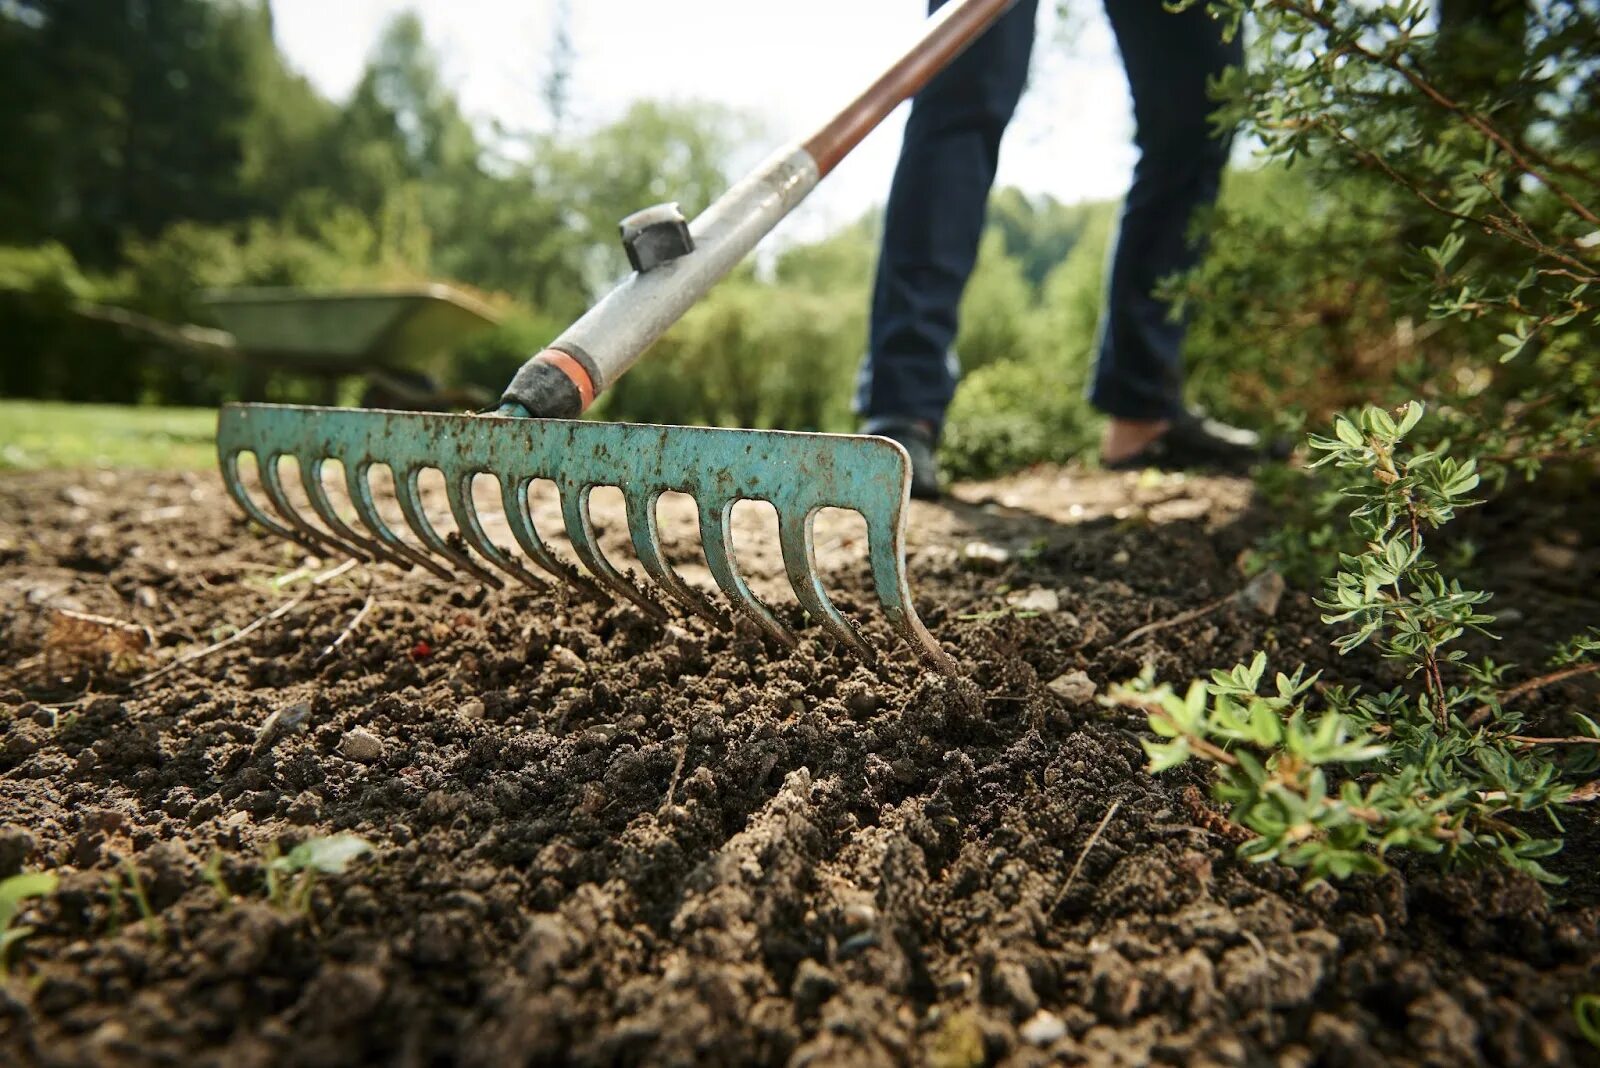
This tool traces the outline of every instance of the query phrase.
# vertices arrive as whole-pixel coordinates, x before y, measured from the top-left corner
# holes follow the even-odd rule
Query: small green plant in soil
[[[311,894],[318,874],[342,874],[354,860],[373,851],[373,844],[355,834],[337,834],[308,839],[285,854],[280,854],[275,844],[268,847],[266,868],[267,898],[272,906],[286,912],[303,914],[309,911]]]
[[[32,898],[45,897],[56,892],[58,877],[52,872],[25,872],[0,881],[0,979],[7,975],[7,961],[11,947],[20,942],[33,932],[33,928],[25,925],[13,926],[23,901]]]
[[[124,896],[131,898],[147,933],[157,942],[165,942],[165,931],[151,904],[138,868],[131,859],[124,859],[116,872],[106,875],[106,882],[112,905],[111,926],[114,932],[121,929]]]
[[[1600,1049],[1600,994],[1581,994],[1574,1000],[1573,1009],[1574,1018],[1581,1034],[1595,1049]]]
[[[1242,856],[1304,869],[1310,883],[1385,870],[1385,854],[1398,849],[1436,855],[1447,864],[1498,861],[1549,882],[1555,879],[1538,862],[1562,846],[1556,808],[1574,798],[1574,778],[1594,770],[1600,725],[1579,714],[1573,736],[1546,739],[1525,733],[1524,717],[1499,689],[1504,668],[1488,660],[1470,664],[1458,640],[1494,622],[1481,608],[1489,596],[1443,576],[1428,555],[1424,537],[1466,507],[1479,480],[1473,465],[1428,449],[1403,451],[1404,440],[1422,418],[1422,405],[1413,402],[1393,414],[1375,407],[1336,421],[1334,438],[1310,437],[1319,460],[1364,474],[1344,491],[1351,524],[1364,549],[1341,555],[1339,568],[1326,585],[1322,621],[1345,628],[1333,643],[1342,655],[1368,644],[1403,671],[1406,682],[1384,692],[1326,683],[1302,669],[1277,674],[1265,693],[1266,655],[1193,682],[1183,696],[1147,677],[1113,689],[1106,700],[1143,710],[1157,739],[1144,743],[1154,773],[1200,758],[1214,769],[1214,796],[1252,836],[1239,847]],[[1535,683],[1574,673],[1573,663],[1595,651],[1592,635],[1572,641],[1560,656],[1569,665]],[[1520,813],[1544,816],[1546,830],[1535,834]]]

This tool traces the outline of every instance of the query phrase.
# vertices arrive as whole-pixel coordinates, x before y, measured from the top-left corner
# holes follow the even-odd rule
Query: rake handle
[[[1016,0],[950,0],[927,20],[919,37],[863,91],[807,139],[783,147],[726,192],[688,226],[692,251],[646,270],[633,272],[517,372],[504,394],[497,414],[520,417],[575,418],[642,356],[644,352],[793,209],[894,108],[917,93],[1012,5]]]
[[[928,19],[921,38],[860,94],[803,143],[805,149],[815,162],[820,176],[826,175],[898,105],[914,96],[1012,6],[1015,0],[951,0]]]

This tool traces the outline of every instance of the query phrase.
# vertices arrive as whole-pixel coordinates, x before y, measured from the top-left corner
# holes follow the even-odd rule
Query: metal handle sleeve
[[[519,370],[504,393],[499,411],[503,415],[574,418],[641,357],[647,348],[738,263],[896,106],[912,96],[1006,11],[1016,0],[950,0],[926,22],[918,38],[877,79],[807,139],[778,150],[689,224],[695,250],[645,272],[634,272]]]

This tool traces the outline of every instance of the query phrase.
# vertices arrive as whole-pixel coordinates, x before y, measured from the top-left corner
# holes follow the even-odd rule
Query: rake
[[[813,522],[817,511],[832,507],[858,512],[866,521],[872,582],[888,622],[916,654],[937,670],[953,674],[956,665],[922,624],[912,604],[905,565],[905,527],[910,477],[909,457],[899,444],[882,437],[581,421],[577,417],[811,191],[893,108],[917,92],[1005,11],[1014,0],[951,0],[927,21],[916,41],[866,89],[807,139],[779,149],[690,223],[670,203],[647,208],[622,220],[620,232],[633,272],[516,373],[494,415],[457,415],[258,404],[227,404],[219,415],[218,452],[226,489],[251,521],[318,553],[339,552],[453,579],[460,571],[495,588],[510,579],[541,589],[549,586],[528,565],[594,599],[627,599],[653,618],[667,618],[659,594],[704,617],[725,624],[723,613],[671,568],[661,549],[656,504],[670,490],[694,497],[706,565],[725,597],[774,641],[793,648],[798,637],[749,587],[733,563],[731,515],[739,500],[767,501],[776,510],[782,560],[795,597],[808,615],[863,660],[877,661],[875,649],[829,599],[814,563]],[[654,591],[617,569],[598,546],[589,509],[591,490],[616,485],[623,495],[630,538]],[[540,478],[557,486],[565,535],[583,571],[553,552],[533,523],[528,490]],[[473,503],[472,485],[479,474],[493,477],[519,555],[490,541]],[[395,498],[416,543],[400,536],[378,511],[369,476],[378,464],[392,471]],[[455,534],[443,537],[424,511],[420,479],[427,468],[441,472]],[[322,481],[327,461],[338,461],[359,529],[339,514]],[[316,524],[289,499],[278,465],[292,456]],[[240,457],[252,453],[271,515],[248,491],[241,477]]]

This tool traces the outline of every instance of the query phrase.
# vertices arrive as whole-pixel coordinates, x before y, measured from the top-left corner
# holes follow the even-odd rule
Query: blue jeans
[[[1038,0],[1020,1],[921,92],[914,101],[887,205],[883,241],[872,300],[869,350],[858,381],[856,406],[869,428],[916,419],[941,427],[959,373],[952,353],[961,296],[974,265],[1003,133],[1024,90]],[[1102,412],[1128,419],[1166,419],[1181,411],[1183,323],[1171,320],[1168,305],[1152,294],[1157,281],[1196,264],[1201,251],[1187,236],[1194,212],[1215,202],[1231,139],[1212,132],[1206,80],[1242,60],[1241,41],[1223,42],[1220,25],[1198,5],[1176,14],[1164,10],[1161,0],[1104,0],[1133,94],[1139,160],[1124,204],[1112,260],[1090,399]]]

